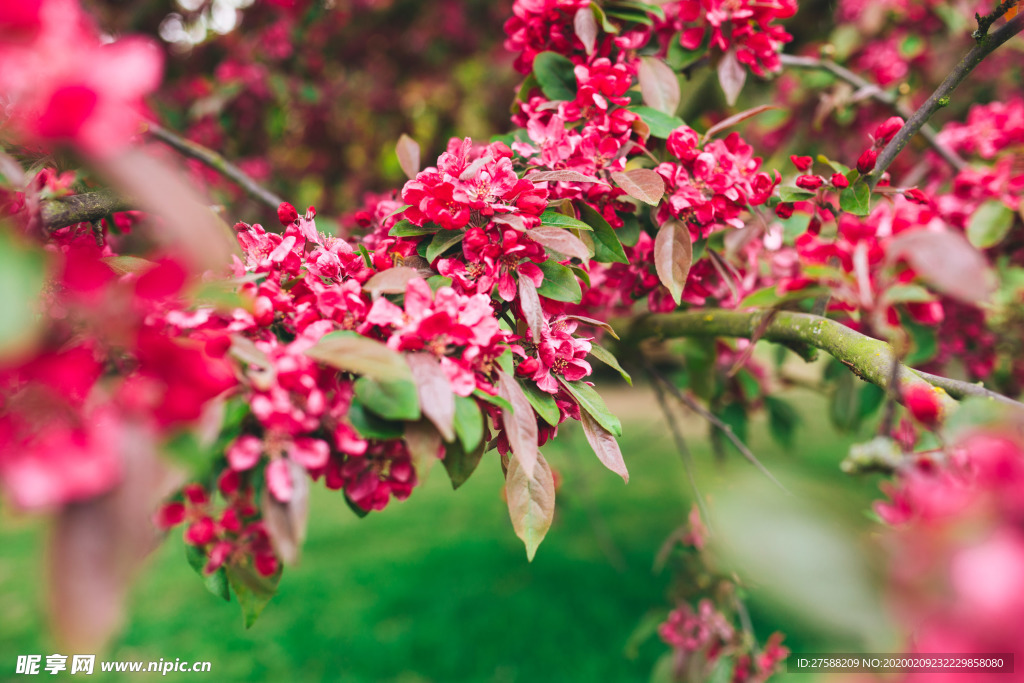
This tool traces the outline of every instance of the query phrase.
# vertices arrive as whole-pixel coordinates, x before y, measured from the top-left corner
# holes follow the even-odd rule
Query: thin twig
[[[683,393],[680,389],[663,377],[659,377],[675,398],[705,419],[729,439],[741,454],[763,474],[784,492],[789,493],[788,489],[772,475],[770,471],[761,463],[753,453],[734,432],[731,427],[691,397]]]
[[[148,129],[150,135],[171,147],[183,155],[195,159],[229,179],[244,190],[251,196],[275,211],[284,200],[269,190],[263,187],[237,166],[226,159],[222,155],[192,141],[186,139],[155,123],[150,123]]]
[[[994,11],[984,17],[976,13],[975,17],[978,23],[978,29],[971,34],[977,43],[981,43],[986,39],[990,26],[1003,16],[1013,7],[1017,4],[1017,0],[1004,0]]]
[[[880,154],[868,182],[873,189],[883,174],[914,135],[921,130],[933,114],[939,109],[949,104],[950,96],[975,68],[992,52],[1024,29],[1024,12],[1023,12],[991,34],[982,35],[980,40],[955,67],[928,99],[906,122]]]
[[[831,60],[781,54],[780,58],[783,65],[793,68],[820,70],[827,72],[857,88],[861,92],[867,94],[876,101],[888,106],[905,120],[912,116],[913,112],[899,101],[897,96]],[[962,170],[968,165],[957,153],[942,142],[933,128],[927,124],[921,127],[921,134],[937,153],[958,172]]]
[[[692,455],[686,444],[678,425],[676,417],[668,405],[665,394],[659,383],[659,379],[664,381],[649,362],[645,362],[645,367],[660,407],[673,435],[676,446],[682,460],[684,469],[687,475],[695,500],[708,533],[712,533],[709,511],[697,485],[694,470],[694,464]]]

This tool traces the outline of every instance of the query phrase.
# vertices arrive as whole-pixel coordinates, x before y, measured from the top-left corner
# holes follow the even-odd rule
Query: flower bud
[[[834,173],[831,177],[831,182],[833,186],[839,189],[843,189],[849,187],[849,182],[845,175],[841,173]]]
[[[883,146],[889,143],[894,135],[904,126],[904,120],[898,116],[893,116],[888,119],[877,127],[873,135],[876,146]]]
[[[930,201],[927,196],[920,189],[915,188],[904,191],[904,195],[908,201],[918,204],[927,205]]]
[[[903,393],[904,402],[914,419],[925,426],[933,426],[938,423],[942,412],[941,405],[938,399],[937,390],[919,385],[915,385],[906,389]]]
[[[815,191],[824,185],[824,180],[818,176],[806,175],[800,175],[795,181],[797,186],[808,191]]]
[[[879,152],[874,149],[868,149],[860,156],[857,162],[857,170],[863,175],[869,174],[875,167]]]
[[[791,155],[790,160],[799,171],[804,172],[808,171],[811,168],[813,161],[812,157],[808,156],[801,156]]]
[[[280,222],[285,228],[298,219],[298,213],[294,206],[286,202],[282,202],[277,209],[277,214]]]

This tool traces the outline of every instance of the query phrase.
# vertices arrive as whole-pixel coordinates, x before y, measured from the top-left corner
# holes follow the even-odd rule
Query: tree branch
[[[780,58],[783,65],[792,68],[819,70],[827,72],[870,96],[874,100],[888,106],[905,120],[912,116],[913,112],[899,101],[897,96],[840,65],[830,60],[781,54]],[[936,132],[931,126],[924,124],[920,131],[922,135],[936,152],[958,172],[968,165],[956,152],[940,141]]]
[[[981,61],[996,49],[1024,29],[1024,14],[1023,12],[991,34],[980,34],[979,41],[955,67],[929,98],[906,122],[880,154],[869,181],[872,188],[876,185],[883,174],[914,135],[921,130],[933,114],[940,108],[948,105],[950,96]]]
[[[971,383],[922,373],[898,363],[898,358],[889,344],[862,334],[836,321],[810,314],[777,310],[765,326],[764,321],[771,311],[744,312],[721,310],[705,310],[646,315],[637,320],[624,338],[628,344],[651,338],[666,339],[693,336],[751,338],[763,327],[760,339],[788,344],[800,344],[812,346],[828,353],[841,362],[862,379],[888,390],[894,376],[897,380],[902,397],[911,386],[939,387],[949,395],[943,399],[947,406],[952,405],[952,399],[968,396],[985,396],[1024,411],[1024,404]],[[898,371],[893,373],[893,363],[897,363]]]
[[[125,211],[133,208],[131,204],[112,190],[104,189],[98,191],[51,199],[42,202],[40,210],[43,227],[50,231],[78,223],[96,221],[116,212]]]
[[[148,129],[150,135],[171,147],[186,157],[193,158],[226,177],[247,192],[250,196],[266,205],[275,211],[284,200],[258,183],[238,167],[219,154],[203,146],[182,137],[155,123],[150,123]]]

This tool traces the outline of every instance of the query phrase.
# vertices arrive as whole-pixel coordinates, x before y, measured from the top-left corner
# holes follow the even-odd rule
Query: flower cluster
[[[685,126],[672,131],[667,141],[667,149],[679,162],[663,162],[655,169],[666,181],[667,197],[658,210],[657,219],[662,223],[671,217],[686,222],[695,240],[706,237],[715,230],[727,227],[743,228],[745,224],[740,215],[750,207],[766,204],[781,179],[777,172],[772,176],[760,170],[761,159],[754,156],[753,148],[733,132],[723,140],[713,140],[701,146],[699,133]]]
[[[890,536],[892,594],[897,598],[899,615],[914,635],[910,645],[912,652],[962,651],[967,652],[1008,652],[1024,635],[1024,620],[1021,616],[1024,605],[1024,534],[1020,533],[1024,514],[1019,493],[1024,483],[1024,449],[1015,431],[973,429],[960,435],[951,446],[947,460],[941,453],[918,454],[916,462],[901,473],[895,486],[888,489],[889,500],[875,505],[880,517],[895,527]]]
[[[790,18],[797,12],[796,0],[682,0],[664,5],[667,23],[672,30],[680,32],[679,43],[687,50],[694,51],[708,44],[724,53],[733,52],[740,63],[748,66],[753,73],[761,76],[780,69],[778,54],[784,44],[793,39],[776,21]]]
[[[0,385],[4,390],[0,409],[0,484],[20,508],[52,507],[97,496],[112,489],[120,480],[130,434],[142,432],[156,442],[197,421],[210,401],[237,386],[232,367],[212,344],[170,336],[161,319],[167,311],[179,308],[188,276],[178,261],[167,257],[134,271],[106,246],[99,247],[91,224],[79,224],[52,233],[46,263],[36,263],[52,272],[52,282],[41,302],[46,322],[28,332],[37,339],[30,349],[6,355],[0,362]]]
[[[24,3],[8,3],[0,12],[0,89],[13,105],[12,124],[27,138],[43,144],[72,142],[90,155],[107,155],[121,148],[139,129],[144,98],[159,85],[163,58],[156,47],[144,38],[128,37],[109,44],[105,43],[75,0],[31,0]]]

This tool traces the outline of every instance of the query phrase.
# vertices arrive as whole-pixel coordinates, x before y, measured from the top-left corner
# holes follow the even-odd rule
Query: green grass
[[[613,408],[623,416],[627,432],[621,444],[632,476],[628,486],[597,463],[579,430],[566,428],[544,454],[564,478],[555,523],[531,565],[512,530],[500,492],[502,475],[496,456],[488,456],[472,479],[453,493],[440,466],[409,500],[359,520],[337,494],[317,488],[313,496],[309,535],[300,566],[286,570],[279,593],[253,628],[244,631],[237,604],[227,604],[208,594],[185,561],[180,534],[174,533],[155,555],[134,588],[126,627],[105,658],[113,660],[211,660],[210,681],[460,682],[465,681],[648,681],[655,660],[665,649],[653,638],[631,659],[623,651],[631,633],[648,610],[664,606],[668,577],[653,574],[652,559],[666,536],[686,520],[691,498],[684,470],[652,401],[624,393]],[[47,636],[41,615],[46,583],[41,580],[44,524],[4,514],[0,519],[0,680],[13,673],[16,654],[49,654],[58,651]],[[759,421],[751,431],[757,454],[774,470],[798,463],[816,473],[825,492],[855,490],[855,508],[875,489],[870,482],[852,482],[836,468],[851,439],[838,437],[817,423],[801,429],[799,449],[782,449],[772,445]],[[714,467],[703,424],[685,421],[703,489],[726,486],[733,470]],[[811,626],[798,626],[786,635],[790,645],[807,651],[826,642]],[[759,630],[793,626],[756,602],[751,606]],[[131,675],[96,675],[89,680],[132,680]],[[820,406],[805,400],[812,412],[822,412]]]

